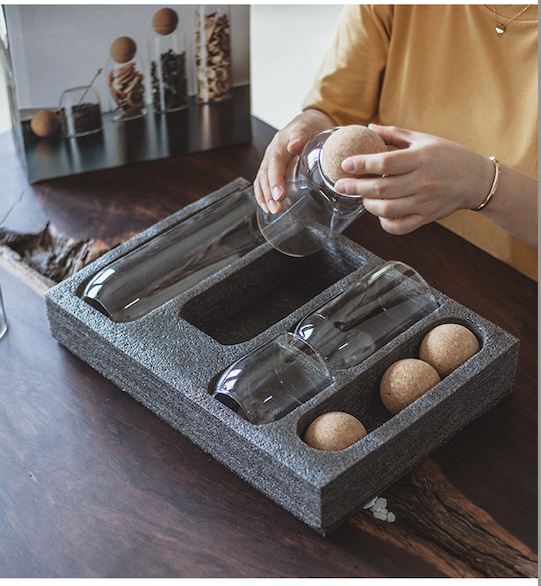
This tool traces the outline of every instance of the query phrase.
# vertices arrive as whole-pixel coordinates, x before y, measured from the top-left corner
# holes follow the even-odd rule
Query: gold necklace
[[[504,23],[501,23],[499,20],[495,5],[493,5],[493,8],[487,7],[495,14],[496,18],[496,23],[495,30],[498,37],[502,36],[506,31],[507,26],[513,21],[521,15],[533,5],[528,5],[511,18]]]

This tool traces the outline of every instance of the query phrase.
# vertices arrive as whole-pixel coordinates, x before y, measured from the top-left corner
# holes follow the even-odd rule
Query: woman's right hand
[[[254,182],[254,187],[256,199],[261,208],[267,213],[275,214],[280,212],[282,206],[280,202],[284,199],[286,194],[284,178],[288,165],[303,152],[305,146],[312,136],[336,125],[331,118],[319,110],[307,110],[294,119],[285,127],[276,134],[268,146]]]

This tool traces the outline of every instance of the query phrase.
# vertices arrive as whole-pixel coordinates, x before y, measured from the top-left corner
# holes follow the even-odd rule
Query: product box
[[[190,221],[215,203],[247,187],[247,181],[240,179],[193,203],[111,251],[46,293],[46,308],[52,335],[70,350],[234,472],[317,531],[327,534],[469,423],[494,405],[512,389],[517,364],[519,343],[513,336],[433,288],[438,307],[356,366],[338,371],[331,385],[274,423],[254,425],[212,396],[218,378],[232,363],[282,332],[291,332],[301,319],[383,263],[382,259],[341,235],[314,255],[297,259],[280,253],[262,240],[253,249],[141,317],[129,322],[117,323],[81,299],[81,292],[92,277],[115,261],[183,222]],[[385,409],[379,394],[379,384],[386,369],[400,358],[417,358],[422,339],[433,327],[445,323],[458,323],[472,330],[481,345],[478,352],[416,401],[394,416]],[[326,452],[309,447],[302,439],[310,422],[327,411],[346,411],[363,422],[369,434],[352,446],[337,452]]]
[[[234,5],[5,5],[0,13],[0,39],[14,131],[19,152],[25,164],[30,182],[250,142],[249,6]]]

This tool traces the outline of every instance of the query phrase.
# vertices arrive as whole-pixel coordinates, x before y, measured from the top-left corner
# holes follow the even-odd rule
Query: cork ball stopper
[[[135,42],[131,37],[123,36],[114,40],[110,47],[110,54],[114,61],[118,63],[126,63],[132,60],[136,53],[137,47]]]
[[[362,125],[351,125],[339,129],[332,133],[323,145],[321,156],[321,163],[323,171],[328,178],[334,183],[341,178],[357,178],[360,176],[346,172],[342,169],[341,165],[344,160],[351,156],[365,154],[371,154],[385,152],[387,148],[382,138],[374,131]]]
[[[177,28],[179,21],[179,17],[176,11],[170,8],[162,8],[155,13],[152,20],[152,26],[157,33],[161,35],[169,35]]]
[[[427,363],[421,360],[415,359],[402,359],[392,364],[385,372],[380,383],[380,396],[385,406],[392,414],[396,414],[420,397],[433,387],[440,382],[440,377],[435,369]]]
[[[308,427],[305,433],[304,438],[305,443],[316,449],[327,451],[340,451],[352,445],[367,435],[367,431],[361,422],[353,416],[344,412],[328,412],[316,418]]]
[[[421,344],[419,354],[421,360],[423,360],[433,366],[442,378],[448,375],[479,351],[480,347],[479,341],[473,333],[466,327],[458,324],[442,324],[432,329],[424,338]]]
[[[59,121],[57,116],[52,110],[39,110],[32,118],[30,124],[31,129],[34,134],[40,137],[45,137],[50,136],[56,133],[59,127]]]

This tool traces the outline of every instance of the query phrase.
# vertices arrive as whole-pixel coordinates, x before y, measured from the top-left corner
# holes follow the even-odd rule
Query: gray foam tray
[[[245,480],[320,533],[327,534],[455,434],[510,392],[514,381],[519,344],[516,338],[434,289],[440,307],[355,368],[337,371],[334,384],[277,422],[260,426],[252,425],[210,396],[212,386],[227,365],[281,332],[292,331],[301,318],[384,261],[342,236],[324,250],[308,258],[291,258],[276,252],[267,243],[133,323],[114,323],[76,296],[87,279],[113,260],[221,198],[248,184],[244,179],[239,179],[167,218],[113,250],[46,293],[46,307],[51,333],[59,342]],[[398,359],[417,356],[422,337],[435,325],[448,322],[459,323],[471,328],[482,344],[479,352],[422,397],[394,417],[387,412],[379,397],[378,384],[386,368]],[[329,410],[347,411],[362,420],[369,433],[365,438],[341,452],[323,452],[310,448],[300,439],[309,423],[317,416]]]

